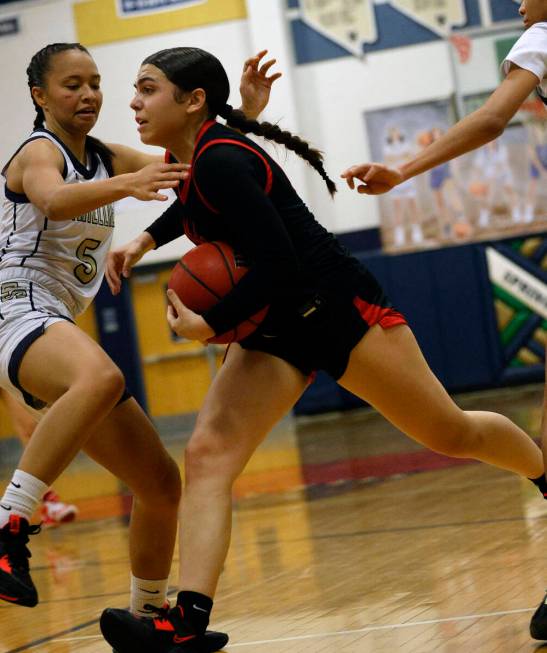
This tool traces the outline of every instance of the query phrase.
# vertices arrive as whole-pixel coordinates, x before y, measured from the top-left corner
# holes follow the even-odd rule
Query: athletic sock
[[[180,591],[177,597],[177,605],[182,606],[184,617],[194,629],[197,634],[201,635],[206,631],[213,605],[213,600],[209,597],[201,593],[190,591]]]
[[[151,611],[145,608],[145,605],[151,605],[155,607],[160,608],[164,606],[167,599],[167,595],[168,579],[152,580],[140,579],[131,574],[131,585],[130,608],[131,613],[137,616],[146,617],[150,617]]]
[[[0,501],[0,528],[4,526],[9,520],[11,515],[16,515],[24,517],[29,523],[33,514],[40,503],[44,494],[48,490],[48,485],[37,478],[17,468]]]
[[[547,480],[544,474],[543,473],[540,477],[533,479],[530,478],[529,480],[536,485],[541,493],[546,500],[547,498]]]

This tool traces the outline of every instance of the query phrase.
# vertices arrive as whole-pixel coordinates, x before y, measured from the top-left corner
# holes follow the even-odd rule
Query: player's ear
[[[204,107],[206,103],[206,94],[203,88],[197,88],[192,91],[188,99],[188,113],[194,113],[200,111]]]

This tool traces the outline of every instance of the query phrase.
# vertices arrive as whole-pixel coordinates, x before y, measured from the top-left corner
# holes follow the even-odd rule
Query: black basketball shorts
[[[351,352],[371,326],[378,324],[386,329],[407,323],[403,315],[394,309],[375,278],[364,269],[357,280],[348,280],[348,288],[337,292],[320,292],[303,305],[299,311],[289,311],[284,307],[272,305],[268,316],[255,332],[239,343],[245,349],[265,352],[287,361],[307,376],[311,376],[321,369],[338,380],[346,370]]]

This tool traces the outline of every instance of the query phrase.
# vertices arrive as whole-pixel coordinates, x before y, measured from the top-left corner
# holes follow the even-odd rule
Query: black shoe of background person
[[[533,639],[540,640],[547,640],[547,593],[546,593],[537,609],[531,619],[530,624],[530,634]]]

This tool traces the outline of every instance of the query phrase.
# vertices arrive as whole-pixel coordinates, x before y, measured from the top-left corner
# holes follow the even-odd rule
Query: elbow
[[[56,220],[61,220],[68,219],[73,216],[66,216],[66,209],[63,210],[63,207],[58,204],[60,203],[56,201],[54,197],[48,200],[40,207],[47,219],[55,221]]]
[[[484,135],[488,137],[488,141],[494,140],[500,136],[504,131],[507,125],[507,119],[499,114],[491,111],[484,111],[483,114],[481,127]]]

